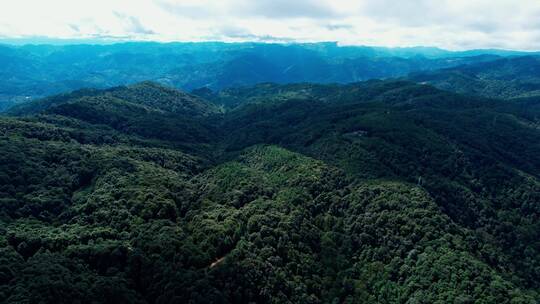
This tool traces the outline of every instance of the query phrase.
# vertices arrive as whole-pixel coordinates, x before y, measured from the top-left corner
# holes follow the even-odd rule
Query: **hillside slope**
[[[13,107],[6,112],[9,115],[25,115],[36,114],[53,107],[71,103],[82,97],[91,97],[114,98],[123,100],[127,102],[156,109],[162,111],[190,116],[206,116],[217,113],[219,109],[211,103],[197,97],[178,90],[157,84],[152,82],[147,81],[127,86],[114,87],[109,89],[100,90],[96,89],[83,89],[76,91],[33,101]]]
[[[119,303],[401,303],[537,303],[540,299],[540,132],[536,99],[502,101],[459,95],[404,81],[372,81],[347,85],[263,85],[213,93],[213,101],[229,109],[223,114],[203,100],[204,106],[175,106],[177,92],[145,83],[130,89],[80,92],[72,99],[61,98],[33,115],[0,118],[0,245],[0,297],[10,302],[85,303],[113,301]],[[203,113],[190,115],[192,107]],[[154,99],[145,96],[166,96]]]

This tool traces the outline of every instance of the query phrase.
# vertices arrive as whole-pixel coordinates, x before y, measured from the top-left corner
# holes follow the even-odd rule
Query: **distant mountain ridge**
[[[345,83],[378,78],[402,77],[412,72],[452,67],[465,64],[495,60],[501,56],[512,56],[528,54],[519,52],[491,50],[452,52],[434,48],[419,47],[415,48],[392,48],[357,46],[340,46],[335,43],[290,44],[230,43],[211,42],[203,43],[154,43],[136,42],[101,45],[0,45],[0,76],[4,80],[0,84],[0,112],[17,103],[87,87],[104,88],[150,80],[180,89],[189,90],[204,87],[219,89],[248,85],[264,82],[289,83],[294,82]]]
[[[540,56],[524,56],[522,57],[516,57],[504,58],[488,62],[485,62],[426,72],[418,72],[411,75],[407,78],[413,81],[431,84],[441,89],[466,94],[470,94],[498,98],[515,98],[536,96],[540,96]]]

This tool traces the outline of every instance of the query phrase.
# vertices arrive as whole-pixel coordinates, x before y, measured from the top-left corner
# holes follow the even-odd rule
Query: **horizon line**
[[[0,45],[19,46],[43,45],[56,46],[83,45],[110,45],[136,43],[163,44],[197,44],[212,43],[235,44],[288,45],[332,44],[334,44],[338,47],[345,47],[393,49],[429,49],[453,53],[458,53],[474,51],[508,52],[523,53],[540,53],[540,50],[514,49],[491,47],[486,47],[465,49],[452,49],[431,45],[422,45],[400,46],[359,44],[343,43],[339,41],[295,41],[285,40],[281,41],[277,40],[268,41],[260,40],[229,41],[225,40],[176,40],[166,41],[154,40],[132,39],[125,39],[118,37],[105,38],[101,37],[93,38],[89,37],[83,38],[64,38],[40,36],[32,37],[8,37],[4,36],[0,38]]]

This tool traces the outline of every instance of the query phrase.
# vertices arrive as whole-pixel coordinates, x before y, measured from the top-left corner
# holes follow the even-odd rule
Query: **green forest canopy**
[[[13,116],[0,118],[0,298],[12,303],[253,303],[536,303],[540,298],[540,134],[538,130],[538,104],[535,99],[504,101],[459,95],[404,81],[372,81],[347,85],[264,85],[220,92],[205,99],[150,83],[104,90],[82,91],[41,100],[12,112]]]

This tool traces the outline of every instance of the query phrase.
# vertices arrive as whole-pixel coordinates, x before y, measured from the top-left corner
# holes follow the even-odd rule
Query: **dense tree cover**
[[[370,178],[392,177],[419,184],[429,192],[443,211],[459,224],[482,232],[502,250],[517,258],[509,259],[501,264],[524,264],[518,269],[526,269],[525,282],[538,284],[538,256],[528,259],[531,248],[538,246],[539,233],[538,218],[539,185],[538,181],[540,138],[537,128],[527,118],[496,111],[500,107],[509,108],[504,102],[467,98],[434,90],[429,87],[411,84],[382,82],[374,84],[374,91],[362,90],[371,102],[348,103],[336,105],[305,99],[265,104],[251,104],[232,113],[230,118],[226,118],[225,125],[229,133],[229,149],[238,149],[261,142],[278,144],[329,162],[359,177]],[[381,86],[386,88],[379,96],[372,95]]]
[[[90,90],[49,98],[37,103],[41,113],[19,111],[30,116],[0,117],[0,298],[9,303],[446,303],[536,303],[540,298],[540,138],[536,99],[501,101],[462,96],[403,81],[372,81],[347,85],[262,85],[218,92],[197,92],[225,108],[226,112],[201,99],[149,83],[106,90]]]
[[[83,129],[81,125],[93,128],[115,129],[124,134],[136,135],[153,140],[166,141],[166,145],[182,146],[186,149],[194,149],[204,143],[209,143],[216,140],[217,133],[214,126],[208,116],[218,114],[222,111],[214,104],[189,94],[149,82],[145,82],[137,84],[101,90],[89,90],[85,89],[67,94],[63,94],[31,102],[12,108],[7,114],[25,116],[31,120],[30,114],[47,114],[37,120],[42,121],[51,121],[57,124],[66,124],[72,128]],[[91,92],[87,96],[84,92]]]
[[[151,109],[192,116],[207,116],[220,111],[214,104],[206,102],[193,95],[187,94],[181,91],[159,85],[159,84],[147,81],[127,86],[120,86],[102,90],[94,89],[83,89],[68,93],[53,96],[19,105],[8,110],[7,113],[11,115],[30,114],[36,114],[55,106],[71,103],[80,98],[86,98],[95,97],[120,99]]]

